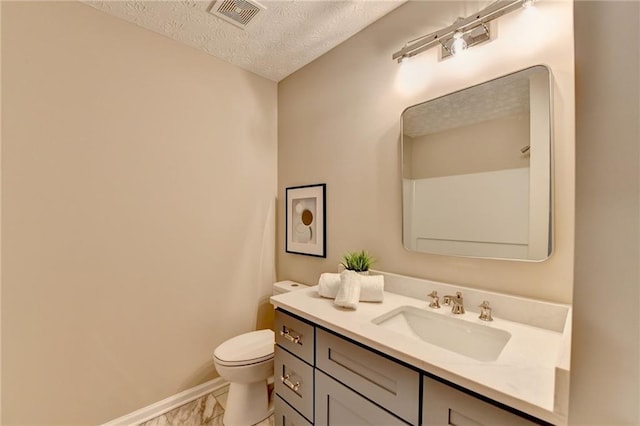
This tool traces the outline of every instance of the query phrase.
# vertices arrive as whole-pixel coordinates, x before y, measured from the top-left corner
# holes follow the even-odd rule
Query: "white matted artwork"
[[[286,252],[321,257],[326,257],[325,200],[326,184],[311,185],[286,188]]]

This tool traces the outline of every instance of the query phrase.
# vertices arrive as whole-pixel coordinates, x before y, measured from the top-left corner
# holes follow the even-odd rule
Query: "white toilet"
[[[214,352],[214,365],[220,376],[227,380],[230,384],[223,421],[225,426],[248,426],[253,425],[269,417],[273,410],[269,403],[267,380],[273,375],[273,363],[275,339],[273,330],[266,329],[246,333],[232,338],[219,345]],[[273,289],[274,295],[307,287],[291,281],[282,281],[274,284]]]

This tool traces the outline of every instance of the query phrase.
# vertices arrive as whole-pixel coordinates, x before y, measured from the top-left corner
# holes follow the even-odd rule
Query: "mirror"
[[[547,67],[539,65],[407,108],[402,115],[403,243],[408,250],[430,253],[461,256],[536,261],[547,259],[552,249],[551,134],[550,74]]]

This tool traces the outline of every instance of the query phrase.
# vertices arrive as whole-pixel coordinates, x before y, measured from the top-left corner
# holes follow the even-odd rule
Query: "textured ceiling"
[[[416,137],[483,122],[503,117],[514,116],[529,112],[530,103],[528,70],[517,73],[482,84],[414,106],[406,110],[402,117],[403,127],[403,133],[410,137]]]
[[[219,58],[274,81],[279,81],[328,51],[400,5],[407,0],[290,0],[286,1],[260,0],[265,7],[245,29],[239,28],[207,12],[215,1],[176,0],[172,1],[84,1],[88,5],[105,12],[204,51]]]

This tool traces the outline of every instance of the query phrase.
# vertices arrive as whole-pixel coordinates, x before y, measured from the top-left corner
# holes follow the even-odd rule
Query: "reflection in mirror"
[[[536,66],[407,108],[402,115],[403,207],[403,241],[407,249],[421,252],[463,256],[538,261],[546,259],[552,251],[551,142],[550,76],[547,67]]]

